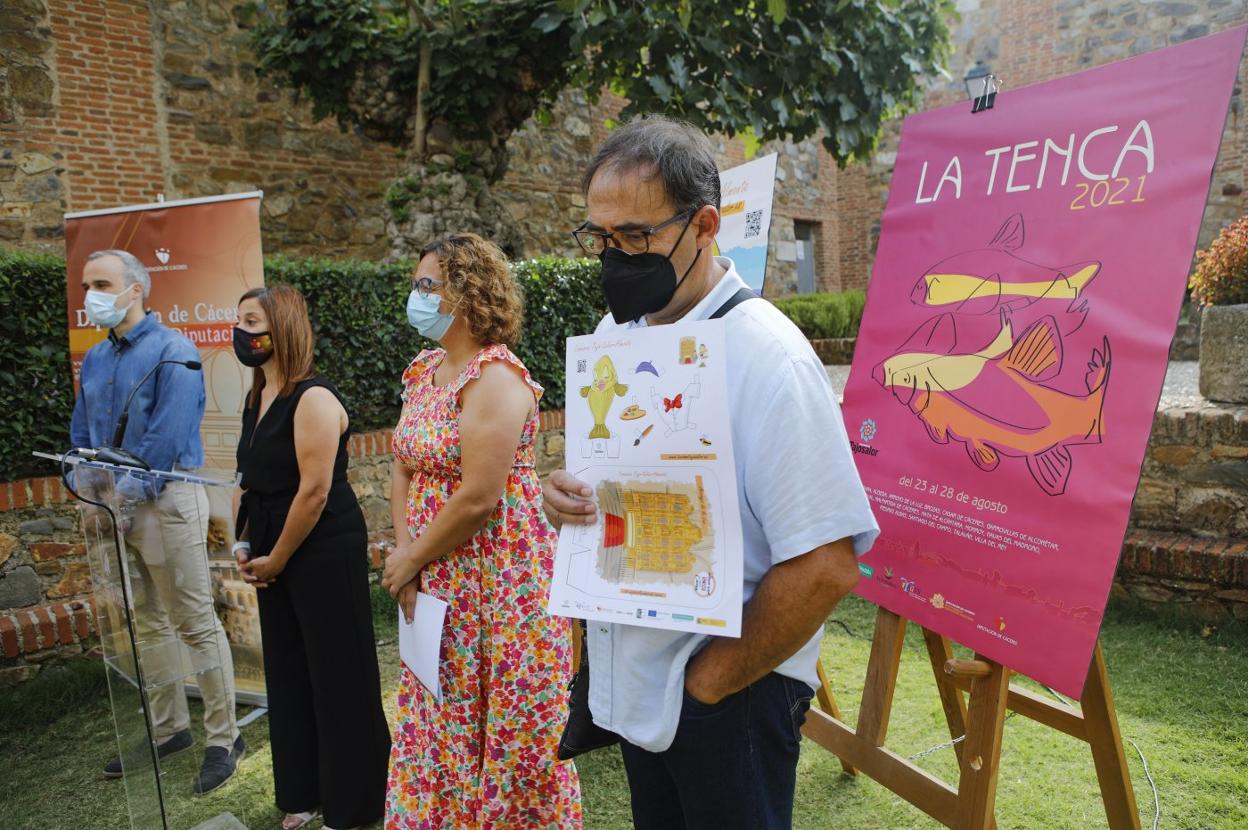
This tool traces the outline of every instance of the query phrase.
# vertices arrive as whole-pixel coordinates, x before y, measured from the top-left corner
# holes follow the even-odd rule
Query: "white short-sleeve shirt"
[[[739,304],[725,316],[727,386],[743,536],[745,603],[771,566],[850,536],[859,556],[868,550],[879,532],[854,463],[836,396],[820,360],[796,326],[770,303],[752,300]],[[650,751],[663,751],[672,743],[679,720],[686,662],[711,639],[704,635],[589,621],[590,709],[595,723]],[[744,285],[730,259],[718,257],[727,273],[705,298],[685,316],[686,320],[706,320]],[[821,631],[775,670],[816,687]],[[597,326],[596,335],[645,325],[645,319],[620,326],[609,315]]]

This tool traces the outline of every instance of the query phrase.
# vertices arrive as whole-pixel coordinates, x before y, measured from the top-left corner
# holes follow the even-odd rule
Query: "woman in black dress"
[[[323,811],[326,828],[350,828],[374,822],[383,816],[390,738],[382,705],[368,585],[365,520],[347,478],[348,416],[334,389],[313,367],[313,336],[303,295],[293,288],[279,286],[248,291],[241,299],[233,346],[242,364],[255,368],[236,456],[241,483],[237,498],[236,553],[244,579],[257,586],[269,707],[269,721],[277,806],[286,813],[283,828],[301,828]]]

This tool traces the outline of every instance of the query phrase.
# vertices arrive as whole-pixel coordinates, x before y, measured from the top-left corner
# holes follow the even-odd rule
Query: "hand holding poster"
[[[548,610],[553,614],[666,629],[739,637],[743,586],[742,542],[732,441],[728,416],[723,322],[719,320],[635,329],[613,336],[589,335],[567,339],[566,469],[593,488],[599,519],[596,525],[565,525],[561,531]]]
[[[1079,696],[1115,569],[1156,406],[1245,33],[1243,28],[998,96],[995,108],[972,116],[966,104],[920,114],[906,119],[844,409],[860,471],[882,529],[882,537],[861,561],[861,595],[1069,695]]]

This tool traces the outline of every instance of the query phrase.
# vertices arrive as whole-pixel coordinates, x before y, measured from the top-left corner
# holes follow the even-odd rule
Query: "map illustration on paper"
[[[722,321],[704,321],[568,339],[565,460],[568,471],[590,486],[599,517],[595,525],[565,526],[561,532],[548,611],[554,614],[660,628],[739,636],[742,587],[741,535],[731,431],[728,416]]]
[[[701,476],[696,476],[694,486],[678,483],[655,484],[638,481],[603,480],[597,487],[598,505],[603,514],[603,531],[597,547],[597,572],[605,581],[621,584],[637,584],[649,582],[692,585],[696,575],[709,573],[713,560],[713,528],[709,519],[710,510]]]

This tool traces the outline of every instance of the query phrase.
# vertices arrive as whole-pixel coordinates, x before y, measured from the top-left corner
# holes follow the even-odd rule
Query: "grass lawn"
[[[1248,829],[1248,633],[1242,627],[1203,632],[1198,624],[1158,617],[1124,606],[1112,604],[1102,634],[1123,734],[1142,749],[1160,793],[1161,828]],[[92,660],[46,671],[28,685],[0,692],[0,828],[49,830],[128,827],[122,782],[101,780],[98,769],[116,750],[102,668]],[[1106,826],[1087,746],[1018,716],[1007,721],[997,803],[999,827],[1084,830]],[[844,777],[835,758],[808,740],[800,761],[794,827],[809,830],[828,828],[935,828],[940,826],[869,779]],[[229,810],[255,830],[280,827],[280,815],[273,806],[266,722],[262,719],[243,730],[250,750],[239,774],[225,788],[202,799],[175,798],[178,830]],[[913,628],[906,641],[888,744],[905,756],[948,740],[921,637]],[[854,722],[866,666],[875,607],[855,598],[841,604],[828,628],[822,655],[847,721]],[[579,761],[588,830],[630,828],[627,789],[618,750],[602,750]],[[387,711],[392,716],[398,665],[392,607],[378,599],[378,633]],[[1144,828],[1153,825],[1153,793],[1134,748],[1126,746]],[[922,758],[922,766],[956,783],[955,753],[947,748]],[[188,753],[169,766],[172,789],[186,792],[199,760]]]

